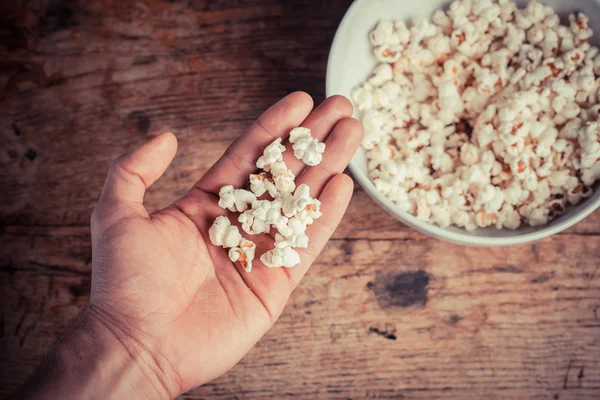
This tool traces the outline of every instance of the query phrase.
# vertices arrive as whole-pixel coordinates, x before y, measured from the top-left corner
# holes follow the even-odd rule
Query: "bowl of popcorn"
[[[579,222],[600,207],[600,55],[593,29],[600,30],[600,0],[547,0],[543,1],[483,0],[442,1],[358,0],[351,6],[338,29],[330,54],[327,73],[327,95],[341,94],[351,98],[355,107],[355,117],[362,121],[365,132],[363,144],[350,163],[351,171],[370,196],[386,210],[403,222],[428,235],[455,243],[478,246],[499,246],[523,243],[553,235]]]

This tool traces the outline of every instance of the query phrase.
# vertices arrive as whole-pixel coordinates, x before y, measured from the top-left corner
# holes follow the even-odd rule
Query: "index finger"
[[[278,138],[285,139],[293,127],[299,126],[310,113],[313,106],[313,99],[306,92],[295,92],[286,96],[267,110],[248,128],[246,132],[230,145],[223,155],[205,174],[193,187],[209,193],[217,193],[222,186],[231,185],[237,188],[244,186],[249,179],[249,175],[257,170],[255,163],[262,153],[265,147]]]

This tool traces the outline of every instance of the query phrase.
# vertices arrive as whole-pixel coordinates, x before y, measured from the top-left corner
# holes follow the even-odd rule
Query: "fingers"
[[[254,267],[251,273],[246,273],[239,264],[235,262],[235,269],[226,263],[216,271],[224,279],[234,282],[244,282],[256,295],[268,311],[274,321],[282,311],[290,295],[331,236],[344,214],[353,192],[353,183],[351,178],[344,174],[340,174],[333,177],[325,187],[320,197],[322,216],[309,226],[306,233],[309,238],[309,248],[297,248],[302,262],[292,268],[267,268],[260,260],[260,255],[273,248],[273,238],[269,235],[263,234],[249,237],[257,246],[256,257],[254,261]]]
[[[311,129],[312,136],[316,138],[320,141],[324,141],[332,131],[338,122],[344,118],[350,117],[353,112],[353,107],[349,100],[342,96],[337,95],[329,97],[325,100],[302,122],[301,126]],[[296,175],[300,174],[306,166],[303,162],[295,157],[293,151],[291,144],[286,143],[286,151],[284,154],[284,159],[289,169]]]
[[[155,182],[164,172],[171,162],[177,150],[177,139],[173,133],[167,132],[152,139],[131,152],[119,157],[112,163],[99,201],[97,210],[105,211],[117,205],[127,205],[130,212],[143,212],[143,201],[145,190]]]
[[[242,187],[248,180],[248,176],[256,170],[255,163],[262,153],[265,147],[278,138],[285,139],[291,129],[301,124],[312,110],[313,102],[310,96],[303,92],[295,92],[285,97],[267,110],[258,118],[242,136],[232,143],[222,156],[197,183],[195,187],[204,191],[216,194],[222,186],[230,184],[236,187]]]
[[[344,174],[336,175],[327,183],[320,196],[322,216],[309,226],[306,233],[309,238],[309,248],[297,249],[301,258],[301,263],[293,268],[288,270],[289,277],[295,287],[319,254],[337,227],[345,212],[352,196],[354,185],[352,179],[348,176]]]
[[[319,165],[308,168],[298,179],[298,185],[305,183],[310,187],[311,196],[316,197],[321,193],[329,180],[334,176],[343,172],[363,140],[363,129],[362,125],[358,120],[351,118],[344,118],[338,122],[332,132],[325,141],[326,147],[322,162]]]

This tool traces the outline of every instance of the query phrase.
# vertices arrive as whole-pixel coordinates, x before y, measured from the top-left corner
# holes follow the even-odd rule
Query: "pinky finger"
[[[352,180],[348,175],[342,174],[337,174],[327,184],[319,197],[321,204],[321,208],[322,216],[309,226],[306,233],[309,238],[309,248],[297,249],[300,255],[301,263],[295,267],[287,271],[294,288],[310,267],[315,259],[320,253],[340,222],[346,210],[352,196],[354,185]]]

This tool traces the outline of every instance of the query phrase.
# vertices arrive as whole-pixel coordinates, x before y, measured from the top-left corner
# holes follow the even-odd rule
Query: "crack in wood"
[[[555,271],[549,271],[551,272],[544,273],[533,279],[530,282],[534,284],[544,283],[550,280],[551,279],[555,276]]]
[[[85,276],[89,276],[90,272],[76,270],[62,267],[57,265],[47,264],[35,261],[30,261],[30,263],[36,266],[51,272],[56,273],[62,273],[78,275]],[[25,272],[36,271],[39,269],[31,268],[21,268],[8,265],[10,266],[4,267],[5,266],[0,267],[0,271],[14,271]]]
[[[568,364],[566,372],[564,376],[563,383],[563,389],[567,389],[568,385],[568,376],[572,366],[573,360],[570,360]]]
[[[0,167],[7,199],[0,203],[1,267],[4,291],[0,328],[10,346],[7,360],[18,360],[0,383],[7,387],[19,383],[87,298],[90,279],[90,242],[88,217],[99,195],[109,160],[145,133],[167,128],[177,132],[182,151],[168,173],[146,197],[152,208],[182,194],[233,139],[271,103],[294,88],[308,90],[318,102],[325,94],[321,83],[331,40],[338,22],[352,1],[267,4],[240,1],[220,2],[146,0],[140,4],[65,1],[31,1],[23,8],[16,2],[5,2],[17,20],[8,27],[6,63],[7,94],[1,103],[8,112],[2,119],[4,142],[15,144]],[[279,398],[467,398],[480,393],[494,393],[503,398],[551,398],[563,384],[583,396],[597,393],[595,361],[599,355],[592,343],[599,326],[597,286],[598,276],[594,271],[595,240],[600,237],[598,212],[565,233],[509,251],[461,249],[418,233],[387,215],[357,186],[348,214],[290,302],[298,308],[289,307],[274,327],[236,370],[181,397],[190,399]],[[395,287],[396,297],[385,288],[400,275],[423,270],[431,280],[425,284],[405,275]],[[369,326],[395,336],[396,340],[376,336],[365,342]],[[388,297],[388,304],[407,302],[411,308],[382,307],[376,292]],[[545,285],[532,285],[543,281],[542,273],[556,269],[556,276]],[[33,163],[23,155],[29,147],[40,152]],[[264,365],[278,373],[265,385]],[[32,323],[38,312],[45,315],[38,332]],[[393,320],[402,333],[376,323]],[[573,376],[562,376],[571,357]],[[489,320],[481,316],[481,305],[489,306]],[[127,119],[127,114],[140,109],[140,118]],[[101,24],[117,16],[119,24]],[[43,201],[34,201],[33,194],[44,194]],[[543,369],[543,380],[531,378]],[[333,338],[326,333],[334,320]],[[278,364],[281,359],[290,364],[284,369]],[[378,280],[377,272],[389,281]],[[339,268],[327,267],[339,261]]]
[[[386,330],[380,330],[379,328],[375,327],[369,327],[368,331],[376,334],[386,339],[396,341],[397,337],[394,332],[390,332]]]
[[[15,136],[21,136],[21,132],[17,125],[13,121],[12,126],[13,132]]]
[[[492,271],[504,273],[514,273],[516,274],[524,272],[523,269],[518,267],[514,265],[498,265],[491,268]]]
[[[577,377],[579,382],[580,382],[580,385],[582,380],[585,377],[584,372],[584,367],[582,366],[579,372]]]

